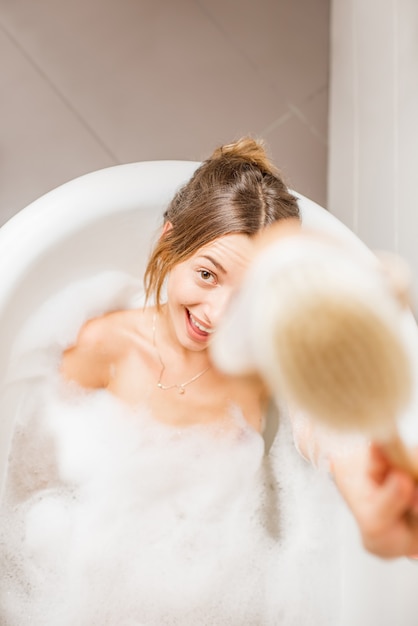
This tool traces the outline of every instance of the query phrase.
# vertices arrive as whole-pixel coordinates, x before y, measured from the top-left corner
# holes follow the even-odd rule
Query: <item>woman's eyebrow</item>
[[[202,255],[202,258],[204,258],[211,262],[219,271],[225,274],[227,273],[223,266],[217,261],[212,257],[208,255]]]

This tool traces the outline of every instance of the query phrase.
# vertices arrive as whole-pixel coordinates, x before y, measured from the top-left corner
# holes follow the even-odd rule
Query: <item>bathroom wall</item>
[[[413,283],[415,310],[418,303],[418,194],[417,190],[418,140],[418,2],[414,0],[332,0],[331,40],[329,155],[329,185],[328,208],[357,233],[372,248],[396,251],[407,260],[414,274]]]
[[[289,184],[321,204],[326,204],[328,95],[329,0],[141,0],[0,0],[0,101],[1,119],[0,152],[0,224],[44,192],[83,173],[120,163],[154,159],[202,159],[217,145],[248,133],[265,138],[271,155],[287,176]]]

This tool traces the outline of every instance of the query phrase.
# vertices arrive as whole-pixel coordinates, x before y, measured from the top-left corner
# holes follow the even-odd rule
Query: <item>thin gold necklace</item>
[[[202,376],[210,369],[210,365],[190,379],[185,382],[180,384],[176,383],[169,385],[163,385],[161,381],[163,374],[165,370],[165,365],[162,359],[156,344],[156,312],[154,312],[152,329],[153,345],[155,348],[159,360],[161,365],[161,369],[158,380],[156,385],[158,389],[164,390],[168,390],[176,388],[179,394],[185,394],[185,387],[189,385],[197,380]]]

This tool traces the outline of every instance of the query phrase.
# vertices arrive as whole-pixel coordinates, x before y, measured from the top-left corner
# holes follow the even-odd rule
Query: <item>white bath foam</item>
[[[128,626],[132,624],[187,626],[276,626],[338,626],[340,600],[338,541],[338,505],[328,479],[305,464],[295,453],[284,418],[268,458],[263,457],[263,439],[246,426],[239,414],[232,412],[235,430],[221,426],[175,429],[155,421],[145,409],[132,411],[106,392],[74,392],[58,378],[54,368],[57,344],[65,343],[75,330],[72,322],[50,338],[27,333],[28,355],[43,354],[45,359],[32,359],[30,371],[15,369],[24,400],[20,407],[19,432],[31,435],[17,439],[11,461],[16,480],[9,480],[7,501],[1,510],[1,544],[0,607],[1,626]],[[25,365],[25,341],[19,347],[23,369]],[[68,307],[68,292],[58,306]],[[50,313],[43,314],[43,324]]]
[[[26,514],[26,550],[29,563],[37,562],[54,571],[43,603],[38,584],[31,582],[37,593],[27,599],[32,612],[37,605],[44,624],[58,623],[53,612],[49,623],[45,620],[55,605],[60,614],[65,603],[69,623],[103,624],[122,623],[121,618],[144,619],[144,623],[205,624],[206,615],[213,614],[213,624],[276,624],[277,615],[283,615],[284,624],[300,623],[301,615],[316,603],[315,619],[330,611],[329,601],[324,602],[324,595],[313,597],[318,585],[318,556],[324,568],[324,546],[314,546],[312,506],[306,499],[306,490],[312,495],[313,480],[309,488],[305,481],[310,472],[297,457],[286,458],[286,438],[278,439],[269,460],[274,471],[270,478],[274,488],[270,488],[262,458],[263,447],[261,438],[237,420],[236,434],[207,428],[175,429],[154,422],[146,412],[133,413],[106,392],[61,397],[61,388],[51,381],[49,403],[43,398],[45,413],[45,432],[54,434],[54,446],[59,452],[59,476],[70,492],[44,488],[31,502]],[[298,490],[302,501],[293,512],[290,494]],[[48,553],[61,554],[68,548],[67,558],[54,563]],[[275,511],[275,531],[265,517]],[[304,606],[299,605],[299,592],[305,590]],[[313,564],[316,576],[307,575]],[[331,547],[328,533],[326,553]],[[324,577],[336,580],[325,570]],[[60,539],[65,548],[58,549]]]
[[[326,595],[335,586],[333,597],[338,598],[338,564],[333,537],[329,532],[318,542],[325,518],[315,521],[312,498],[326,494],[322,481],[306,480],[312,474],[299,458],[287,453],[286,432],[272,449],[270,476],[263,457],[263,439],[238,419],[235,433],[214,428],[174,429],[156,422],[145,412],[132,412],[104,391],[70,398],[52,383],[45,418],[46,431],[54,436],[62,487],[44,488],[20,508],[24,526],[20,572],[32,588],[12,624],[83,624],[88,625],[123,624],[265,624],[335,624],[335,607]],[[26,613],[38,615],[38,621],[25,621]]]

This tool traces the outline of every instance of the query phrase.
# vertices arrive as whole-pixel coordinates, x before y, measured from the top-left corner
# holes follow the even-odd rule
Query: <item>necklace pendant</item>
[[[178,393],[182,395],[183,394],[185,394],[185,390],[184,386],[180,385],[178,387]]]
[[[159,382],[157,384],[157,388],[162,389],[163,389],[163,385]]]

